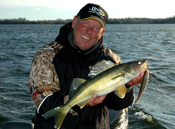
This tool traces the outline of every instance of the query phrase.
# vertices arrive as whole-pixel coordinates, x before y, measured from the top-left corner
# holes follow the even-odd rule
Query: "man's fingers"
[[[103,101],[107,95],[100,96],[94,95],[93,95],[90,100],[87,104],[89,106],[94,106],[103,102]]]
[[[96,100],[97,95],[93,95],[87,104],[87,106],[93,106],[94,104],[95,99]]]
[[[145,72],[141,73],[138,77],[133,79],[126,84],[130,85],[139,85],[142,81],[144,73]]]
[[[103,102],[103,101],[107,95],[105,95],[101,96],[97,97],[97,98],[95,102],[98,104]]]

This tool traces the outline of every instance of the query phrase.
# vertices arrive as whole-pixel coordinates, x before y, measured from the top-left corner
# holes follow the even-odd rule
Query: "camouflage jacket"
[[[28,82],[29,89],[33,99],[33,101],[35,105],[37,110],[38,110],[46,98],[56,92],[60,90],[60,86],[59,79],[54,66],[52,62],[54,57],[63,47],[62,45],[56,42],[51,42],[51,43],[39,49],[36,54],[32,62],[30,74]],[[117,64],[121,63],[120,57],[114,53],[108,48],[104,48],[104,53],[105,51],[106,56],[110,56],[115,62]],[[91,66],[90,69],[94,66]]]

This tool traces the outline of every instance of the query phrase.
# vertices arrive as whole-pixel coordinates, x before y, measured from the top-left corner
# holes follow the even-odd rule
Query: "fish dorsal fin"
[[[69,93],[69,98],[71,98],[77,90],[86,80],[81,78],[74,78],[71,85]]]
[[[94,65],[91,69],[89,74],[87,75],[92,78],[93,77],[99,74],[112,67],[116,65],[113,63],[113,62],[105,60],[102,61]]]

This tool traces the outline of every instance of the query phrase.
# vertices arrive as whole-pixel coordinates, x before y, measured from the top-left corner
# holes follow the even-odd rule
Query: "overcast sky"
[[[175,16],[175,7],[174,5],[175,1],[173,0],[102,0],[90,0],[85,2],[85,0],[0,0],[0,19],[22,18],[26,18],[28,20],[46,20],[67,19],[72,19],[83,6],[88,3],[94,3],[99,4],[108,12],[109,16],[109,18],[124,18],[128,17],[135,18],[164,18],[171,17]]]

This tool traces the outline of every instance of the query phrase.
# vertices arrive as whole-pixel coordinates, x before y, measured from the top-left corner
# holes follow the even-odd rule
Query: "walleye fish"
[[[147,68],[147,60],[140,60],[142,61],[137,61],[125,63],[119,65],[115,65],[114,67],[108,69],[92,78],[88,80],[80,79],[75,78],[72,83],[72,87],[76,89],[75,92],[71,92],[69,101],[64,105],[55,108],[51,110],[50,110],[44,114],[43,115],[44,118],[47,119],[51,117],[55,117],[55,119],[56,123],[54,127],[58,129],[60,128],[66,116],[69,111],[73,106],[77,105],[81,108],[82,108],[86,105],[93,95],[101,96],[109,93],[115,91],[115,94],[121,98],[124,98],[126,93],[131,89],[126,89],[125,84],[131,80],[137,77],[140,73],[144,72]]]

